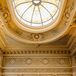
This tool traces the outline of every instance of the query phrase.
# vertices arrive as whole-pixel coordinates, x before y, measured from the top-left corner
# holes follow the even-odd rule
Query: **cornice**
[[[70,54],[70,50],[65,49],[61,49],[59,48],[60,49],[53,48],[55,49],[51,48],[47,49],[48,48],[44,49],[46,48],[40,49],[34,49],[36,48],[32,49],[24,49],[26,48],[22,49],[16,48],[17,49],[13,48],[8,48],[10,49],[3,49],[3,54],[6,55],[11,55],[15,54],[13,55],[20,54],[25,54],[23,55],[28,54],[68,54],[69,55]]]

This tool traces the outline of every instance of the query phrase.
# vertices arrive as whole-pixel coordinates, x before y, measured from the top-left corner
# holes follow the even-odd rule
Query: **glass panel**
[[[51,23],[55,22],[56,19],[59,14],[60,7],[61,3],[62,0],[12,0],[13,5],[16,17],[22,22],[27,25],[30,26],[38,27],[41,26],[42,27],[43,26],[47,26],[49,24],[53,24]]]

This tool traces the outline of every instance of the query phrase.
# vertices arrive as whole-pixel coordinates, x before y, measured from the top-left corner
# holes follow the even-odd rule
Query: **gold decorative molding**
[[[9,55],[16,54],[14,55],[19,54],[48,54],[46,55],[51,54],[62,54],[66,55],[64,54],[70,55],[71,51],[70,53],[70,50],[66,49],[61,49],[63,48],[59,49],[61,48],[57,49],[50,48],[48,49],[40,49],[42,50],[38,49],[33,48],[35,49],[27,49],[26,51],[25,47],[23,50],[23,48],[19,49],[11,48],[7,49],[9,48],[3,50],[3,52],[4,55]]]
[[[2,48],[6,47],[6,42],[4,36],[5,38],[5,35],[2,29],[4,24],[3,23],[2,18],[1,20],[1,15],[0,17],[0,48]]]
[[[58,26],[53,29],[45,32],[39,33],[33,33],[32,37],[31,35],[32,33],[21,29],[16,26],[16,23],[14,23],[11,17],[11,14],[10,14],[6,1],[4,1],[4,5],[6,5],[7,7],[8,8],[3,7],[2,5],[1,8],[2,6],[1,10],[1,12],[4,14],[2,14],[4,18],[5,24],[7,26],[3,26],[4,28],[3,29],[5,33],[6,34],[16,40],[24,43],[32,43],[30,44],[35,43],[33,44],[38,43],[39,44],[44,43],[51,42],[57,39],[63,35],[67,30],[71,23],[74,15],[75,13],[75,0],[72,0],[68,2],[68,0],[67,1],[67,5],[65,6],[65,10],[63,11],[62,20],[63,21],[59,21],[61,22],[57,25]]]

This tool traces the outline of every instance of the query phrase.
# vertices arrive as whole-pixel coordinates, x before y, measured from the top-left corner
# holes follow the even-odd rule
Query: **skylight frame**
[[[9,3],[8,4],[10,7],[9,8],[12,15],[11,15],[13,19],[14,17],[14,20],[13,20],[19,28],[20,28],[27,31],[32,32],[42,32],[47,31],[53,28],[57,25],[60,20],[62,11],[64,10],[64,8],[66,0],[62,0],[61,7],[59,13],[60,13],[58,17],[57,19],[56,17],[56,21],[52,24],[53,23],[50,23],[46,26],[38,27],[34,27],[28,26],[28,25],[23,23],[17,18],[15,12],[14,13],[14,9],[12,9],[13,7],[12,0],[9,1],[9,0],[8,1]]]

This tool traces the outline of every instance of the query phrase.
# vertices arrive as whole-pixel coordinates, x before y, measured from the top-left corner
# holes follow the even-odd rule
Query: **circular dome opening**
[[[56,20],[59,14],[60,7],[61,1],[62,0],[13,0],[13,5],[15,9],[14,8],[16,17],[19,21],[19,22],[25,24],[22,26],[26,27],[25,26],[29,27],[38,28],[42,28],[49,25],[51,26]]]

